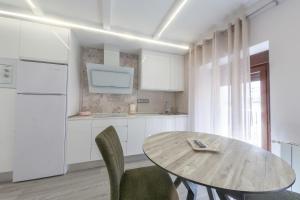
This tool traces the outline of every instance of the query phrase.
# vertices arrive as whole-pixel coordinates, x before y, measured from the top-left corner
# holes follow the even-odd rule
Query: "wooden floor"
[[[96,168],[69,173],[67,175],[44,179],[19,183],[10,183],[0,184],[0,200],[109,200],[109,181],[107,171],[105,167]],[[152,164],[148,161],[139,161],[126,164],[126,169],[138,167],[147,166]],[[198,200],[208,200],[206,193],[204,188],[200,187],[198,194]],[[181,185],[178,189],[179,194],[181,199],[186,199],[186,192],[185,187]]]

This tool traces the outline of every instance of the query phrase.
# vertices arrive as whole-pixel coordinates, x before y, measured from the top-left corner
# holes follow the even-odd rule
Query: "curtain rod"
[[[250,13],[246,16],[248,18],[258,13],[267,7],[272,4],[276,4],[274,5],[277,6],[279,5],[279,1],[277,0],[273,0],[267,3],[261,7]]]
[[[247,15],[246,14],[246,18],[248,18],[260,12],[266,8],[267,7],[273,4],[275,4],[275,6],[278,6],[279,4],[279,0],[272,0],[270,1],[264,5],[255,10],[251,12]],[[201,45],[202,45],[204,40],[207,40],[205,39],[202,40],[195,43],[196,46]],[[212,38],[212,36],[209,36],[209,38]]]

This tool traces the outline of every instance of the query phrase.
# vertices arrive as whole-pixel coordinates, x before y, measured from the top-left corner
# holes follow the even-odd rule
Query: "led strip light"
[[[138,36],[131,34],[118,32],[110,30],[106,30],[99,28],[79,24],[56,19],[42,16],[37,16],[19,13],[1,10],[0,11],[0,15],[4,16],[9,17],[26,20],[40,23],[59,26],[69,28],[83,30],[91,32],[95,32],[101,34],[109,35],[125,39],[139,41],[152,44],[170,47],[184,50],[188,50],[189,46],[187,45],[183,45],[167,42],[146,37]]]
[[[177,6],[168,18],[168,19],[161,27],[157,34],[155,34],[154,38],[159,38],[162,34],[167,28],[176,17],[178,14],[182,9],[187,2],[189,0],[182,0]]]

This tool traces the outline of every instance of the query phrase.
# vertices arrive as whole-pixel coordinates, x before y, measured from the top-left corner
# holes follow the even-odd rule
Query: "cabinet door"
[[[147,118],[146,121],[146,126],[145,137],[147,137],[160,133],[162,129],[162,124],[163,126],[162,120],[159,118]]]
[[[0,116],[0,169],[0,173],[12,171],[13,154],[14,150],[15,125],[15,107],[16,91],[13,89],[0,88],[0,111],[1,109]]]
[[[91,159],[92,161],[97,160],[102,160],[102,157],[97,145],[95,141],[96,136],[100,133],[105,129],[108,127],[106,126],[102,126],[104,127],[93,127],[92,130],[91,148]],[[122,147],[124,156],[128,155],[127,154],[127,126],[114,126],[118,134]]]
[[[127,151],[127,155],[132,155],[143,154],[143,150],[142,147],[145,137],[146,124],[146,120],[143,118],[137,118],[135,119],[128,119],[128,132]]]
[[[67,136],[67,163],[70,164],[84,162],[90,161],[91,145],[91,121],[89,120],[77,120],[75,121],[69,121],[68,123]]]
[[[153,52],[142,52],[141,61],[141,73],[140,88],[144,90],[160,90],[165,91],[169,90],[170,82],[170,58],[168,54],[164,54]]]
[[[170,72],[170,90],[175,91],[184,91],[184,60],[183,56],[176,55],[172,55],[170,61],[171,59]]]
[[[18,20],[11,19],[7,18],[0,18],[0,57],[5,58],[15,58],[15,59],[19,58],[19,37],[20,25]]]
[[[161,117],[149,118],[146,121],[146,126],[145,137],[149,137],[149,136],[157,134],[162,132],[173,131],[175,130],[175,118],[173,117],[163,117],[159,116]]]
[[[23,21],[21,24],[20,45],[20,56],[22,59],[42,61],[48,62],[61,63],[68,63],[68,54],[69,34],[69,30],[67,29],[45,25]]]
[[[161,121],[162,121],[161,131],[164,132],[171,131],[175,131],[175,119],[172,115],[172,117],[162,117]]]
[[[185,116],[177,116],[179,117],[175,117],[175,122],[176,126],[175,130],[178,131],[187,131],[187,117]]]

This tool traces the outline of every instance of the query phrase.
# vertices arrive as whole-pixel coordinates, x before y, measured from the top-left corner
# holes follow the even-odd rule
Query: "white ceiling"
[[[204,34],[213,27],[221,23],[227,17],[242,7],[248,6],[259,0],[189,0],[185,6],[163,34],[161,38],[163,40],[179,43],[190,43],[199,39],[199,36]],[[111,0],[111,29],[116,30],[134,33],[150,37],[152,36],[168,11],[176,0]],[[47,15],[54,16],[76,22],[84,23],[101,26],[102,22],[102,0],[31,0]],[[82,45],[95,46],[96,47],[104,43],[116,45],[125,50],[135,50],[139,48],[146,48],[170,51],[174,51],[179,54],[181,51],[167,48],[156,47],[152,45],[147,45],[140,43],[134,43],[109,36],[103,36],[90,33],[86,33],[82,31],[75,31]],[[15,10],[25,12],[31,12],[31,11],[25,0],[0,0],[0,9],[4,9]]]

